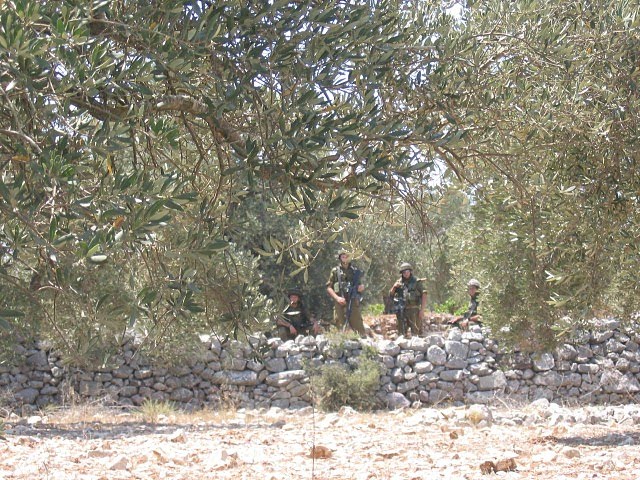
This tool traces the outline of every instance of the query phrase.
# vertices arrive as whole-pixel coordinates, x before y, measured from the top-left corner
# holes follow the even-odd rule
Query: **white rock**
[[[547,451],[542,452],[531,457],[533,461],[537,462],[546,463],[551,463],[556,461],[557,457],[557,453],[551,450],[547,450]]]
[[[173,433],[169,438],[170,441],[176,443],[185,443],[187,439],[186,432],[185,434],[184,430],[180,429]]]

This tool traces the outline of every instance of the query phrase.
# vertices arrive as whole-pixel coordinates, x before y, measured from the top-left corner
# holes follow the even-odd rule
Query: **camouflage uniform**
[[[278,325],[278,336],[284,341],[295,339],[297,335],[301,335],[308,336],[313,334],[313,324],[310,320],[307,310],[302,301],[300,301],[294,304],[290,304],[282,311],[282,318],[297,330],[297,334],[292,334],[289,327],[281,325]]]
[[[353,284],[354,277],[357,269],[350,263],[346,267],[339,265],[332,269],[328,280],[326,286],[333,289],[337,295],[346,299],[348,304],[342,305],[334,301],[334,325],[341,330],[345,322],[345,318],[349,300],[349,292]],[[362,336],[366,335],[360,308],[360,298],[358,294],[352,300],[351,312],[349,322],[350,328]],[[358,285],[362,285],[362,275],[358,281]]]
[[[470,301],[468,306],[468,310],[464,316],[468,319],[479,315],[478,311],[480,302],[478,296],[479,298],[479,292],[478,292],[470,298]],[[478,324],[482,324],[481,320],[470,320]]]
[[[422,321],[420,317],[420,310],[422,306],[422,297],[426,292],[423,283],[424,279],[417,279],[413,274],[408,278],[401,277],[396,283],[402,286],[399,288],[392,287],[392,294],[394,297],[394,305],[398,305],[400,302],[404,302],[404,308],[403,312],[397,312],[399,333],[403,335],[407,334],[407,327],[409,327],[413,335],[422,335]],[[399,317],[403,314],[403,318]]]
[[[467,285],[469,287],[470,299],[467,311],[464,315],[456,318],[449,322],[450,323],[461,328],[466,329],[470,323],[482,325],[481,316],[478,311],[480,303],[479,298],[480,282],[475,279],[471,279]]]

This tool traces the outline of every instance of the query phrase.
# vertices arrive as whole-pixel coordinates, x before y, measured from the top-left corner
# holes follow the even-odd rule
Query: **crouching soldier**
[[[278,329],[278,335],[284,341],[294,339],[299,335],[305,336],[318,334],[320,330],[319,324],[315,319],[310,317],[302,300],[302,291],[296,287],[287,291],[289,303],[282,313],[277,317],[276,322]]]
[[[480,286],[479,280],[474,279],[470,279],[467,285],[470,298],[468,309],[463,316],[458,316],[448,322],[455,326],[457,326],[463,330],[468,330],[470,325],[482,325],[482,317],[478,312],[480,301],[479,302]]]

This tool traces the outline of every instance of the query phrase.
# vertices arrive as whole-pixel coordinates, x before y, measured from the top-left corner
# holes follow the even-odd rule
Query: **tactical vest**
[[[353,285],[353,280],[355,275],[356,269],[350,263],[347,268],[343,270],[341,266],[334,267],[334,274],[333,276],[337,281],[333,286],[334,291],[340,295],[344,297],[348,294],[350,290]]]
[[[422,292],[417,289],[417,285],[419,281],[422,281],[422,279],[418,280],[415,276],[411,275],[407,283],[401,276],[398,282],[402,284],[402,289],[396,289],[396,296],[404,298],[406,305],[412,305],[410,306],[420,305],[421,303]]]

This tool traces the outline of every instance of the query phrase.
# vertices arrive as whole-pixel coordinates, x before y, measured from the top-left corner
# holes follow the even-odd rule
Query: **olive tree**
[[[595,314],[619,314],[638,311],[638,289],[634,273],[638,270],[637,239],[640,233],[638,211],[638,75],[638,34],[640,27],[640,10],[635,2],[595,2],[561,1],[550,5],[533,1],[468,3],[458,49],[461,61],[451,65],[461,77],[456,99],[464,122],[464,146],[451,157],[460,159],[459,176],[464,179],[473,202],[473,235],[458,242],[453,251],[463,252],[457,265],[480,275],[488,286],[485,302],[496,330],[518,338],[536,338],[548,344]]]
[[[403,94],[416,79],[411,66],[422,49],[432,50],[430,22],[441,28],[448,18],[436,3],[418,25],[412,25],[403,1],[193,1],[75,1],[6,0],[0,4],[0,228],[2,304],[0,328],[47,336],[76,357],[106,358],[111,347],[127,334],[139,336],[152,346],[162,337],[187,338],[214,322],[219,315],[230,321],[228,331],[236,334],[255,329],[269,312],[268,300],[259,291],[260,277],[256,256],[286,253],[305,262],[298,244],[247,245],[240,234],[244,221],[239,208],[247,198],[262,198],[270,212],[301,216],[315,236],[304,249],[323,244],[315,239],[339,219],[356,217],[363,198],[394,186],[396,181],[428,167],[430,161],[409,142]],[[443,140],[443,121],[420,127],[433,142]]]

